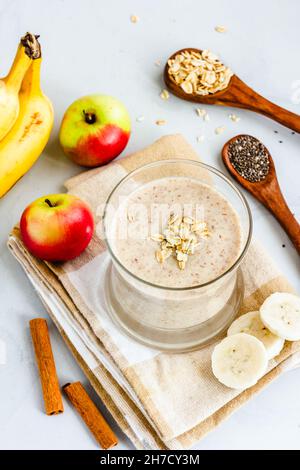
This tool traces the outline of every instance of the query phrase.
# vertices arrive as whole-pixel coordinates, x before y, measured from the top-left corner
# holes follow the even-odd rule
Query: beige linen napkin
[[[105,309],[103,284],[109,261],[103,241],[95,234],[87,250],[75,260],[59,265],[38,261],[28,253],[21,241],[18,228],[14,228],[8,243],[13,254],[22,265],[66,342],[99,395],[123,430],[139,449],[188,449],[246,401],[286,370],[294,366],[299,360],[300,342],[287,343],[279,356],[270,361],[268,373],[253,387],[242,392],[226,388],[215,379],[211,370],[211,353],[213,344],[198,351],[184,354],[166,354],[143,346],[122,334],[110,320]],[[95,215],[96,223],[101,225],[102,205],[117,182],[130,171],[144,164],[157,160],[183,158],[199,161],[198,156],[181,135],[165,136],[142,151],[112,163],[106,167],[86,172],[66,182],[67,191],[80,197],[89,203]],[[245,297],[239,314],[257,309],[268,295],[275,291],[294,291],[286,279],[280,274],[262,248],[253,241],[242,267],[245,285]]]

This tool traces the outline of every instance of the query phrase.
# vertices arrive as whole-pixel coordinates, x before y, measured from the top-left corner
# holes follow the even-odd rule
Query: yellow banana
[[[20,178],[27,172],[40,155],[44,148],[48,140],[53,124],[53,110],[51,102],[42,92],[40,86],[40,74],[41,58],[33,60],[25,76],[21,87],[20,96],[20,113],[12,129],[0,143],[0,198],[16,183],[16,181]]]
[[[31,33],[27,33],[21,40],[13,63],[7,76],[0,80],[0,140],[7,134],[14,124],[18,116],[19,110],[19,96],[18,96],[22,81],[33,59],[40,57],[40,46],[36,36],[32,35]]]

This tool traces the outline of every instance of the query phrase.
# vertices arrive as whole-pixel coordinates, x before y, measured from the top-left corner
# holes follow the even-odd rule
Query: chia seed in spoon
[[[259,140],[249,135],[244,135],[239,137],[228,145],[228,152],[229,160],[235,169],[242,177],[250,182],[258,182],[265,179],[269,171],[269,158],[267,149]]]

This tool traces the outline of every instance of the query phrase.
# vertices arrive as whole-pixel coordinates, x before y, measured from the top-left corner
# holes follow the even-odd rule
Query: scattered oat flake
[[[165,125],[167,121],[163,119],[158,119],[160,120],[156,120],[156,125],[161,126],[161,125]]]
[[[169,94],[168,90],[167,89],[163,89],[160,94],[161,99],[166,100],[168,100],[170,95]]]
[[[229,118],[230,118],[232,122],[238,122],[240,121],[240,117],[239,117],[234,114],[229,114]]]
[[[205,135],[202,135],[197,137],[197,142],[199,143],[203,142],[205,137],[203,136]]]
[[[145,118],[145,117],[141,115],[142,116],[138,116],[136,119],[137,122],[143,122]]]
[[[161,67],[161,60],[156,60],[154,64],[159,67],[160,65]]]
[[[225,127],[224,126],[220,126],[215,129],[215,134],[219,135],[223,133],[225,131]]]
[[[203,116],[203,120],[208,122],[209,120],[210,122],[210,118],[208,114],[207,113]]]
[[[207,111],[205,109],[201,108],[196,108],[196,112],[199,117],[204,117],[207,113]]]
[[[218,25],[220,26],[216,26],[215,29],[216,32],[223,33],[227,32],[227,28],[224,26]]]
[[[132,23],[137,23],[139,21],[139,17],[136,15],[131,15],[130,19]]]

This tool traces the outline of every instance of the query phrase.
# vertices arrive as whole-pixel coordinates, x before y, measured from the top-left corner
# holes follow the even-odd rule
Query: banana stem
[[[5,80],[7,86],[14,91],[18,92],[25,74],[27,71],[32,61],[41,57],[41,52],[40,45],[38,41],[38,36],[35,36],[29,33],[22,37],[13,63],[9,72]]]
[[[34,35],[31,33],[26,33],[26,35],[25,36],[21,38],[21,43],[25,50],[25,52],[32,60],[37,59],[41,57],[41,47],[39,41],[38,42],[39,35]]]

